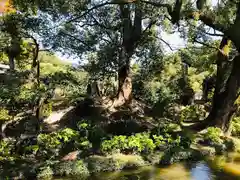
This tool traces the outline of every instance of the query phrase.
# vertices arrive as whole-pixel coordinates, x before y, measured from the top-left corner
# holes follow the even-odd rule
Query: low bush
[[[105,153],[110,153],[113,151],[119,150],[122,152],[127,152],[127,153],[131,152],[131,153],[135,152],[139,153],[144,152],[151,152],[155,149],[156,145],[155,145],[153,140],[150,138],[150,134],[148,133],[137,133],[137,134],[130,136],[121,136],[123,135],[118,136],[114,136],[112,139],[103,141],[101,145],[101,151]]]
[[[52,155],[53,156],[58,156],[62,148],[66,145],[72,144],[74,148],[73,150],[76,149],[87,149],[91,147],[91,144],[85,136],[80,136],[79,132],[69,128],[66,128],[60,131],[47,134],[40,134],[38,137],[38,139],[39,151],[44,154],[48,156],[48,157]]]
[[[112,139],[108,140],[104,140],[101,145],[101,151],[106,154],[110,154],[117,151],[118,150],[122,153],[138,153],[147,154],[151,153],[155,150],[164,150],[170,147],[178,146],[189,147],[192,142],[192,139],[186,136],[176,136],[175,138],[171,136],[171,135],[167,133],[163,135],[151,135],[148,133],[137,133],[137,134],[129,136],[124,136],[122,135],[118,136],[114,136]]]
[[[222,141],[221,136],[220,138],[222,132],[220,128],[213,127],[209,127],[208,129],[207,127],[207,132],[205,133],[203,137],[206,142],[210,144],[217,144],[222,143]]]
[[[203,106],[195,105],[191,105],[187,106],[181,110],[180,115],[180,120],[181,122],[186,121],[198,121],[204,119],[206,114],[206,111],[205,111]]]

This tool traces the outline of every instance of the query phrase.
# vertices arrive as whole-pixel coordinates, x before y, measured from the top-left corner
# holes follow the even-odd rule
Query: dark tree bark
[[[206,121],[211,122],[210,124],[220,128],[225,132],[227,132],[230,126],[230,122],[232,116],[236,110],[235,102],[238,97],[238,95],[240,88],[240,57],[239,55],[234,58],[233,63],[231,70],[231,72],[227,80],[224,90],[220,89],[221,88],[220,81],[220,77],[217,77],[217,81],[214,95],[213,100],[212,108],[210,113]]]
[[[142,33],[142,14],[141,7],[137,4],[134,5],[135,11],[134,9],[135,17],[133,23],[132,22],[130,15],[131,12],[129,3],[124,5],[120,5],[121,17],[123,24],[123,29],[122,33],[123,39],[121,51],[120,56],[120,66],[118,72],[118,86],[117,97],[114,102],[114,107],[120,106],[131,103],[132,97],[132,81],[130,65],[130,60],[137,45],[140,40]]]

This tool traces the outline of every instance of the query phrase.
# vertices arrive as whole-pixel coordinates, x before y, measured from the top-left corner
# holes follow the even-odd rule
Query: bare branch
[[[85,16],[90,13],[90,12],[94,10],[102,7],[108,5],[112,5],[127,4],[131,3],[133,2],[128,2],[123,1],[119,2],[107,2],[93,6],[93,7],[87,10],[82,14],[81,15],[76,17],[72,19],[65,23],[70,23],[75,21]]]
[[[202,45],[207,46],[207,47],[215,49],[219,51],[219,48],[217,47],[212,46],[209,44],[199,41],[196,39],[193,41],[195,42]]]
[[[146,28],[145,28],[142,33],[143,35],[146,31],[151,29],[153,25],[155,25],[157,23],[157,19],[152,19]]]
[[[158,38],[158,39],[165,43],[169,48],[171,51],[174,51],[170,44],[163,39],[159,37]]]
[[[61,34],[69,37],[82,43],[83,44],[90,50],[93,48],[91,47],[85,42],[78,38],[77,38],[74,36],[65,32],[61,31]]]

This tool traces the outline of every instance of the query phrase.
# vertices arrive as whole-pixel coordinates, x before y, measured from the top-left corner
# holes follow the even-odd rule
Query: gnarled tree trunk
[[[130,6],[131,5],[127,4],[125,5],[120,5],[121,16],[123,24],[123,30],[122,34],[123,38],[122,47],[120,55],[120,58],[121,64],[119,68],[118,75],[118,79],[119,83],[118,89],[117,96],[113,104],[114,108],[115,107],[121,106],[125,104],[130,104],[132,99],[132,81],[130,65],[130,60],[136,47],[140,40],[142,33],[142,14],[141,7],[137,4],[134,5],[134,11],[135,15],[133,23],[131,19],[131,13]]]
[[[119,69],[118,74],[118,82],[119,80],[118,87],[117,98],[114,106],[120,106],[124,104],[128,104],[131,103],[132,97],[132,79],[131,74],[130,65],[131,64],[127,63]]]
[[[225,89],[223,91],[217,88],[219,85],[217,80],[216,88],[213,99],[213,103],[211,111],[206,121],[212,122],[210,124],[220,128],[225,132],[229,130],[231,118],[235,111],[236,111],[236,107],[235,102],[239,94],[240,86],[240,55],[239,55],[234,58],[231,73],[228,78],[227,80]]]

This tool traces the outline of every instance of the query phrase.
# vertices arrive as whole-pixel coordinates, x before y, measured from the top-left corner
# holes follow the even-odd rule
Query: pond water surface
[[[88,180],[234,180],[240,179],[240,155],[237,156],[233,155],[228,156],[219,156],[205,161],[191,162],[178,163],[165,167],[150,166],[138,169],[139,170],[129,170],[116,172],[104,173],[95,174],[88,178]],[[62,178],[60,179],[54,179],[57,180],[73,180],[77,178]]]

